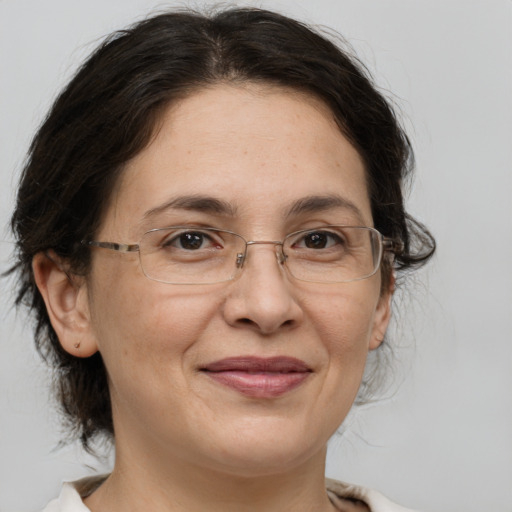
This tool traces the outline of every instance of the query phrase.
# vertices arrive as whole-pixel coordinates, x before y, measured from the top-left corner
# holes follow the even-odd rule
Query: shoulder
[[[346,503],[346,499],[355,500],[356,503],[365,504],[370,512],[418,512],[411,509],[405,508],[395,504],[380,493],[376,491],[362,487],[341,482],[327,478],[326,483],[327,492],[333,504],[338,507],[342,511],[347,510]]]
[[[94,477],[87,477],[74,482],[67,482],[63,484],[59,497],[51,501],[41,512],[91,512],[83,503],[82,498],[87,496],[90,494],[105,480],[106,476],[96,476]]]
[[[354,485],[348,484],[331,479],[326,479],[326,486],[328,494],[332,502],[341,512],[353,510],[355,511],[367,509],[371,512],[416,512],[393,503],[381,494],[379,492]],[[104,480],[107,476],[99,476],[97,477],[89,477],[73,482],[67,482],[63,484],[59,497],[52,501],[44,508],[42,512],[91,512],[83,503],[82,498],[93,492]],[[347,500],[351,500],[352,504],[347,507]]]
[[[90,512],[88,508],[83,503],[80,495],[72,483],[64,483],[61,490],[59,497],[53,500],[44,508],[42,512]]]

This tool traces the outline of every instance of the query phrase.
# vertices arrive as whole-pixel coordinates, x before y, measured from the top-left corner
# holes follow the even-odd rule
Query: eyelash
[[[222,245],[213,239],[212,234],[196,229],[192,230],[183,230],[172,234],[168,236],[161,242],[161,248],[174,247],[185,250],[184,247],[176,247],[175,243],[183,244],[183,237],[188,235],[191,236],[197,235],[201,237],[201,247],[197,247],[201,250],[203,243],[209,240],[213,246],[217,243],[220,249]]]
[[[217,240],[213,237],[212,232],[206,232],[200,229],[194,228],[189,229],[183,229],[170,234],[159,244],[163,249],[172,248],[184,250],[193,250],[206,249],[203,244],[208,244],[210,248],[216,248],[220,249],[224,246],[221,240]],[[296,240],[290,241],[290,248],[320,250],[345,245],[346,241],[342,235],[329,230],[318,228],[309,231],[300,235]],[[196,244],[196,247],[184,247],[187,243],[187,235],[192,245]]]

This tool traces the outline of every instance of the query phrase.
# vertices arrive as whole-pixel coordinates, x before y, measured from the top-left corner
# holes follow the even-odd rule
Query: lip
[[[312,370],[305,362],[292,357],[282,356],[267,358],[248,356],[241,356],[219,360],[208,364],[200,368],[201,372],[216,382],[249,397],[258,398],[276,398],[300,386],[311,374]]]

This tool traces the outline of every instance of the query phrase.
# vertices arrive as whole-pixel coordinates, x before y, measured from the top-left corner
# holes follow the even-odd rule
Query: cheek
[[[354,353],[367,351],[374,323],[375,314],[379,298],[379,290],[380,284],[377,279],[373,282],[367,280],[351,283],[346,283],[306,295],[304,299],[304,306],[307,310],[312,323],[320,339],[324,340],[324,345],[332,355],[342,352]]]
[[[171,286],[149,280],[144,276],[132,275],[129,280],[113,270],[109,279],[97,280],[90,299],[93,325],[99,348],[111,377],[118,374],[120,378],[145,372],[150,378],[160,372],[168,372],[169,368],[183,364],[183,357],[208,325],[218,309],[214,290],[204,290]]]
[[[139,288],[132,283],[129,287],[106,287],[102,295],[97,294],[95,304],[97,320],[96,324],[98,343],[107,371],[116,427],[118,430],[124,428],[123,424],[134,424],[145,430],[148,417],[161,417],[161,424],[181,429],[186,423],[186,411],[182,409],[190,402],[190,369],[197,341],[211,323],[217,309],[214,292],[193,292],[189,289],[181,293],[174,287],[151,282],[144,278],[143,286]]]
[[[360,282],[344,284],[342,288],[323,293],[323,300],[318,296],[308,296],[309,315],[318,339],[322,341],[320,348],[323,353],[323,357],[326,362],[326,371],[324,383],[324,410],[330,412],[332,423],[336,429],[348,412],[358,391],[364,370],[369,349],[378,297],[378,284]]]

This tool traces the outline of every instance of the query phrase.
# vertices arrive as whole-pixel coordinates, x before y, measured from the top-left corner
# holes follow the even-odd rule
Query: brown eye
[[[302,239],[297,242],[294,246],[299,248],[316,249],[316,250],[329,248],[334,246],[343,244],[342,239],[337,235],[333,233],[325,231],[313,231],[305,234]]]
[[[193,231],[183,232],[165,241],[162,245],[164,247],[169,247],[189,251],[195,251],[201,249],[209,248],[216,245],[212,239],[205,233]]]
[[[178,239],[180,247],[184,249],[191,250],[196,250],[201,248],[203,244],[205,238],[203,234],[199,233],[185,233],[180,235]]]
[[[325,233],[313,233],[305,237],[304,241],[306,248],[318,249],[325,248],[328,242],[327,237]]]

